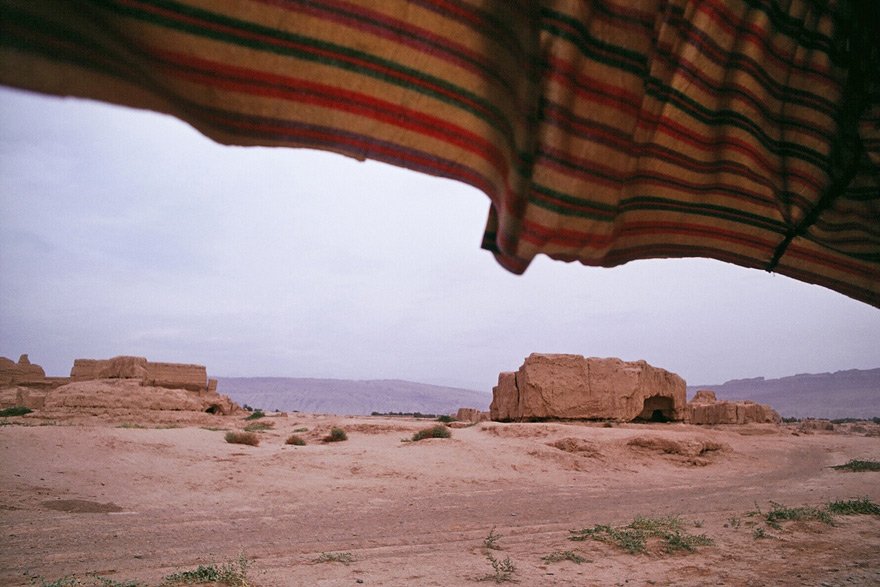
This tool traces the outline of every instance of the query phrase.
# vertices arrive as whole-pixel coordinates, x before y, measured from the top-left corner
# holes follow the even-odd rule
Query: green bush
[[[32,412],[33,410],[24,406],[14,406],[1,410],[0,411],[0,417],[21,416]]]
[[[326,443],[331,442],[339,442],[348,440],[347,434],[342,428],[334,427],[330,429],[330,433],[321,440]]]
[[[420,430],[413,434],[411,441],[418,441],[429,438],[451,438],[451,432],[449,428],[442,424],[438,424],[438,425],[428,428]]]
[[[307,444],[305,440],[300,436],[293,434],[286,439],[285,443],[289,445],[302,446]]]
[[[856,472],[873,471],[880,471],[880,462],[872,460],[863,460],[853,459],[844,464],[830,467],[837,470],[843,470]]]
[[[225,434],[225,439],[227,443],[242,444],[253,446],[258,446],[260,441],[258,436],[252,432],[234,432],[230,431]]]
[[[247,416],[246,420],[254,420],[259,419],[265,417],[265,413],[261,410],[260,409],[256,409],[248,416]]]
[[[834,501],[830,502],[827,506],[828,511],[833,514],[842,515],[857,515],[861,514],[868,515],[876,515],[880,516],[880,505],[874,503],[866,497],[861,499]]]

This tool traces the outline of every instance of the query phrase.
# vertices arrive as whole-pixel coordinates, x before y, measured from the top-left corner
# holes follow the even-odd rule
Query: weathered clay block
[[[606,419],[629,421],[637,418],[648,419],[683,420],[686,394],[684,380],[676,374],[651,366],[644,361],[626,362],[616,358],[585,358],[579,355],[561,354],[531,354],[515,374],[501,373],[498,385],[493,390],[493,400],[490,410],[491,418],[496,421],[542,419]]]
[[[459,408],[454,419],[461,422],[478,423],[489,419],[489,414],[476,408]]]
[[[716,400],[714,392],[707,390],[699,390],[687,407],[687,419],[689,423],[701,425],[727,424],[776,423],[782,422],[780,416],[768,405],[760,404],[750,401],[732,401]]]

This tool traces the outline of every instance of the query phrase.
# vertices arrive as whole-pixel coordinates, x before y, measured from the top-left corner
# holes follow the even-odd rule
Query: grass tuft
[[[254,420],[259,419],[265,417],[265,413],[261,410],[260,409],[256,409],[249,415],[244,419],[249,420]]]
[[[617,546],[631,554],[645,553],[648,539],[659,538],[666,552],[671,553],[679,551],[694,552],[698,546],[712,545],[712,540],[704,535],[692,535],[683,530],[681,518],[675,517],[649,518],[638,516],[629,525],[621,527],[614,527],[606,525],[598,525],[593,527],[575,531],[570,531],[571,535],[569,539],[575,541],[582,541],[590,539]]]
[[[225,434],[225,439],[227,443],[248,445],[253,446],[258,446],[260,442],[259,436],[252,432],[236,432],[230,431]]]
[[[766,523],[773,528],[779,530],[781,529],[780,521],[806,521],[815,520],[829,525],[833,523],[832,517],[827,509],[822,509],[810,506],[794,507],[786,507],[781,504],[775,502],[771,502],[772,510],[766,514],[765,519]]]
[[[585,558],[573,551],[568,550],[566,551],[555,551],[543,557],[542,560],[548,563],[553,563],[567,560],[577,564],[581,564],[588,561]]]
[[[448,427],[442,424],[439,424],[432,427],[420,430],[413,434],[411,441],[418,441],[429,438],[451,438],[451,432]]]
[[[341,563],[347,565],[355,561],[353,555],[349,552],[322,552],[319,556],[312,560],[313,563]]]
[[[247,432],[255,432],[268,430],[274,428],[274,422],[253,422],[245,426],[244,430]]]

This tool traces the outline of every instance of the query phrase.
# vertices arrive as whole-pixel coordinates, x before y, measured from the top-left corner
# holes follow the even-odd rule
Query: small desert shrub
[[[167,576],[161,585],[166,586],[186,584],[202,584],[209,583],[222,585],[230,587],[248,587],[247,576],[247,569],[250,562],[242,554],[236,562],[229,562],[222,565],[200,565],[194,570],[178,572]]]
[[[570,550],[568,551],[555,551],[543,557],[542,560],[548,563],[553,563],[567,560],[579,564],[586,562],[586,559],[580,555]]]
[[[441,415],[437,417],[437,421],[445,424],[448,423],[456,421],[457,420],[453,417],[448,415]]]
[[[490,531],[488,535],[484,539],[483,543],[485,548],[491,550],[501,550],[501,548],[496,542],[503,536],[495,533],[495,526]]]
[[[23,406],[15,406],[0,410],[0,417],[7,417],[20,416],[33,412],[30,408]]]
[[[255,432],[268,430],[274,428],[274,422],[253,422],[245,426],[244,430],[247,432]]]
[[[252,432],[236,432],[230,431],[225,434],[225,439],[227,443],[240,444],[244,444],[254,446],[258,446],[260,441],[258,436]]]
[[[306,445],[306,441],[300,436],[293,434],[286,439],[285,443],[289,445],[302,446]]]
[[[265,414],[262,410],[258,409],[256,409],[248,416],[247,416],[246,420],[254,420],[262,418],[266,415]]]
[[[300,427],[293,430],[294,433],[303,433],[308,431],[308,428],[306,427]]]
[[[438,424],[438,425],[428,428],[420,430],[413,434],[411,441],[417,441],[429,438],[451,438],[451,432],[448,427],[442,424]]]
[[[880,516],[880,505],[874,503],[866,497],[861,499],[837,501],[832,501],[827,505],[827,509],[830,513],[840,515],[857,515],[861,514],[868,515],[876,515]]]
[[[758,539],[762,539],[767,537],[765,530],[761,527],[758,527],[753,530],[753,538],[757,540]]]
[[[317,558],[313,559],[313,563],[325,563],[338,562],[347,565],[355,561],[353,555],[349,552],[330,552],[332,553],[322,552]]]
[[[347,433],[341,428],[337,427],[333,427],[328,434],[321,440],[324,442],[337,442],[346,441],[348,438]]]
[[[516,571],[516,567],[509,557],[505,557],[505,559],[501,560],[496,559],[491,553],[487,552],[486,556],[493,569],[494,573],[483,578],[484,581],[491,580],[497,583],[501,583],[514,581],[513,575]]]
[[[872,471],[880,471],[880,462],[871,460],[862,460],[854,459],[842,465],[832,466],[833,469],[857,472]]]

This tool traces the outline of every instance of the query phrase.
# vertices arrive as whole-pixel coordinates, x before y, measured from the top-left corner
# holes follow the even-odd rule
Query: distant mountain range
[[[218,377],[218,391],[229,396],[238,403],[261,409],[347,415],[367,415],[373,412],[420,412],[426,414],[452,414],[460,407],[470,407],[487,410],[491,401],[491,393],[398,380],[354,380],[268,377]],[[691,385],[687,387],[689,399],[699,389],[714,390],[719,399],[738,400],[746,399],[770,405],[784,417],[865,418],[880,416],[880,368],[868,370],[851,370],[817,374],[802,374],[775,379],[756,378],[732,380],[722,384]]]
[[[487,411],[491,400],[491,394],[472,390],[432,385],[400,380],[355,380],[261,377],[218,377],[218,392],[227,395],[239,404],[270,411],[297,411],[315,413],[330,413],[344,415],[368,415],[374,412],[395,412],[433,414],[452,414],[460,407],[472,407]]]
[[[718,399],[738,400],[747,399],[770,405],[784,417],[853,418],[867,418],[880,416],[880,368],[867,370],[849,370],[817,374],[801,374],[775,379],[756,378],[731,380],[723,384],[687,386],[689,399],[699,389],[715,390]]]

